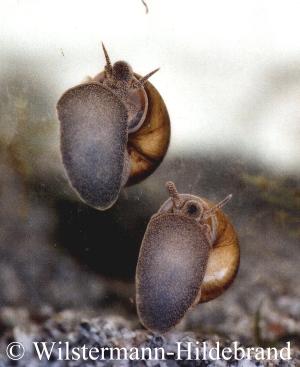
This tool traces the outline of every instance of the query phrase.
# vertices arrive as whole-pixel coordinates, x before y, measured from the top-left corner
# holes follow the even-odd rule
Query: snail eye
[[[188,216],[194,218],[196,218],[201,217],[203,210],[202,206],[196,201],[192,200],[190,200],[185,203],[183,207],[183,213]]]

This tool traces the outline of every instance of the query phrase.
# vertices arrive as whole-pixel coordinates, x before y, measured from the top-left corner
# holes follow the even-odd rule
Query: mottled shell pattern
[[[89,205],[101,210],[106,210],[116,202],[122,187],[139,182],[152,173],[161,162],[167,151],[170,138],[170,122],[168,113],[162,98],[154,86],[147,81],[158,69],[141,78],[133,72],[131,66],[123,61],[118,61],[112,65],[106,50],[103,46],[106,62],[105,71],[97,75],[94,79],[70,89],[63,94],[57,105],[58,117],[61,123],[61,150],[63,163],[71,184],[81,199]]]
[[[166,332],[180,321],[188,310],[194,305],[214,299],[229,287],[236,275],[239,264],[239,246],[236,234],[231,224],[225,215],[220,209],[231,199],[231,194],[215,206],[205,199],[189,194],[179,194],[173,182],[168,182],[167,186],[170,197],[151,219],[146,230],[141,247],[136,272],[136,301],[139,318],[145,327],[155,332]]]

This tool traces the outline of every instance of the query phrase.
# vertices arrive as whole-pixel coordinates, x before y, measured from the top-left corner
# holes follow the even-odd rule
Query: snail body
[[[66,91],[58,101],[57,106],[58,117],[61,124],[61,150],[63,163],[68,177],[72,186],[83,201],[89,205],[100,210],[106,210],[116,202],[122,187],[139,182],[151,174],[158,166],[167,152],[170,136],[170,122],[168,113],[162,97],[152,84],[148,80],[158,69],[141,78],[134,73],[130,65],[123,61],[118,61],[112,65],[106,50],[103,45],[106,62],[105,70],[90,81],[74,87]]]
[[[136,297],[137,311],[142,324],[151,331],[164,333],[176,325],[190,308],[200,303],[212,300],[224,292],[230,285],[234,279],[239,265],[239,247],[237,237],[231,224],[225,215],[220,209],[231,199],[231,194],[217,205],[213,205],[206,200],[196,196],[187,194],[179,194],[173,182],[167,182],[170,197],[151,219],[146,230],[141,247],[136,272]]]

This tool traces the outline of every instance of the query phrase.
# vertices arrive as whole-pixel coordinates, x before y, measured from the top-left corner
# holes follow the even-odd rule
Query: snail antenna
[[[172,199],[173,203],[176,208],[179,208],[181,204],[181,200],[178,192],[175,185],[172,181],[168,181],[167,183],[166,181],[166,187],[169,193],[170,198]]]
[[[216,211],[224,206],[232,199],[233,195],[231,194],[230,194],[217,204],[208,210],[206,212],[204,216],[206,218],[208,218],[216,213]]]
[[[160,68],[158,68],[154,70],[147,74],[143,77],[137,81],[135,81],[133,87],[135,88],[139,88],[143,86],[150,77],[158,71],[159,71]]]
[[[105,56],[106,62],[105,68],[106,74],[107,72],[109,76],[112,75],[112,66],[109,56],[105,47],[102,41],[102,48]]]

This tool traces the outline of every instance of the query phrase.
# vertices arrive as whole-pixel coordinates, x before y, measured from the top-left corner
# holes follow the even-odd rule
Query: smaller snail
[[[131,67],[127,62],[121,61],[112,64],[104,45],[102,45],[106,61],[105,70],[89,81],[67,90],[58,101],[57,106],[58,117],[61,124],[61,150],[63,163],[68,177],[72,186],[83,201],[89,205],[100,210],[105,210],[111,207],[116,201],[122,187],[139,182],[151,174],[161,162],[168,148],[170,136],[170,122],[167,110],[163,100],[158,92],[148,80],[158,69],[142,77],[134,73]]]
[[[232,195],[228,196],[216,205],[211,204],[208,200],[189,194],[179,194],[173,182],[167,182],[166,186],[170,197],[152,217],[147,227],[140,250],[136,273],[136,302],[138,315],[142,324],[150,331],[164,333],[176,325],[183,317],[190,308],[200,303],[209,301],[217,297],[230,286],[236,275],[239,265],[240,254],[238,240],[232,224],[220,209],[231,199]]]

